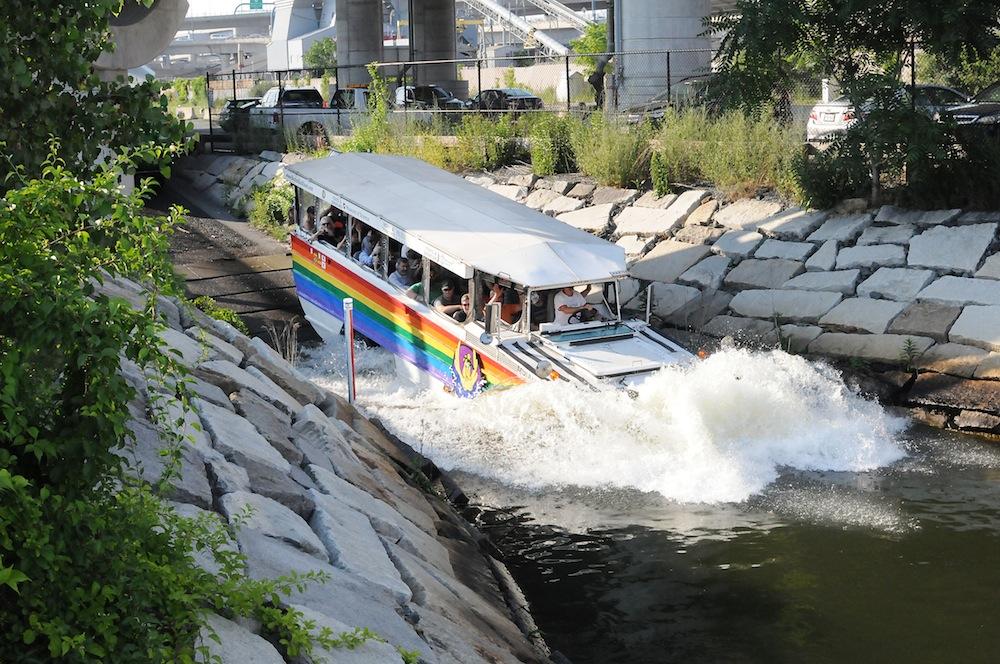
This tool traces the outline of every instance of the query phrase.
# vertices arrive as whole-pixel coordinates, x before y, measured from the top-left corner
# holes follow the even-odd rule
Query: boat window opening
[[[312,237],[318,230],[319,212],[323,203],[315,195],[303,190],[299,190],[296,197],[297,201],[297,225],[304,232]]]
[[[535,331],[539,329],[540,325],[554,321],[554,308],[553,299],[557,290],[531,290],[528,296],[528,302],[530,326],[530,331]]]
[[[491,304],[498,302],[501,306],[501,327],[505,329],[519,329],[518,323],[523,315],[525,291],[509,281],[500,277],[484,274],[480,280],[482,291],[482,306],[476,310],[481,315],[485,315],[485,308]]]
[[[347,235],[347,214],[336,206],[329,204],[324,204],[318,208],[320,211],[317,224],[317,228],[311,240],[322,242],[337,249]]]

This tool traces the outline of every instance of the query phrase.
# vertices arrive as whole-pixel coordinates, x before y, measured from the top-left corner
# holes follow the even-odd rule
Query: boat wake
[[[623,488],[654,492],[674,501],[700,503],[739,502],[762,492],[784,470],[864,471],[891,464],[906,455],[896,437],[907,423],[848,390],[834,370],[779,351],[761,353],[730,349],[688,366],[662,370],[645,382],[634,400],[623,392],[594,392],[561,383],[532,384],[464,401],[439,391],[421,391],[395,380],[392,356],[376,348],[359,353],[359,403],[442,468],[469,472],[512,486],[533,490],[570,486],[596,489]],[[321,384],[343,393],[343,352],[327,347],[308,352],[303,370]]]

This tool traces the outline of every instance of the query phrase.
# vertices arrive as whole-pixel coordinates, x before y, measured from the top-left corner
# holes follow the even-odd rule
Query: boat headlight
[[[546,378],[553,372],[552,363],[547,360],[541,360],[536,366],[534,370],[535,374],[540,378]]]

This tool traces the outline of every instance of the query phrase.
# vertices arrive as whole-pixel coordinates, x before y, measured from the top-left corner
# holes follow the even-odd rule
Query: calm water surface
[[[916,426],[851,393],[831,369],[780,353],[728,351],[688,369],[662,374],[634,400],[620,394],[598,394],[548,386],[524,387],[464,403],[437,393],[420,393],[394,380],[391,358],[376,350],[359,356],[361,406],[453,475],[474,501],[481,526],[492,534],[531,604],[533,613],[549,644],[576,664],[699,662],[1000,662],[1000,445]],[[334,389],[343,389],[338,349],[313,350],[305,370]]]

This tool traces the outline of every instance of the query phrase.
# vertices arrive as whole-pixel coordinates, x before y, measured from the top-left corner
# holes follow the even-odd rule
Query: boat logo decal
[[[459,397],[468,398],[476,396],[484,389],[486,381],[483,374],[481,361],[477,352],[466,344],[459,342],[456,349],[451,369],[454,391]]]

